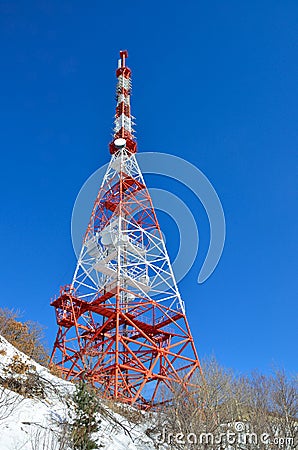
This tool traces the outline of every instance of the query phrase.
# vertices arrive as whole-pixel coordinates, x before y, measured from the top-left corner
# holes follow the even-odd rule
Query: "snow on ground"
[[[13,383],[24,383],[28,374],[39,381],[34,386],[36,394],[34,398],[27,398],[12,391],[4,388],[0,384],[0,450],[61,450],[57,437],[57,432],[62,429],[65,422],[69,421],[72,415],[71,407],[67,406],[67,400],[72,394],[74,390],[74,385],[53,375],[46,369],[18,350],[0,336],[0,380],[9,380]],[[155,450],[154,441],[146,435],[146,431],[150,426],[150,419],[145,420],[140,424],[131,423],[123,416],[114,412],[102,403],[102,411],[98,414],[101,421],[99,433],[97,433],[99,448],[103,450]]]

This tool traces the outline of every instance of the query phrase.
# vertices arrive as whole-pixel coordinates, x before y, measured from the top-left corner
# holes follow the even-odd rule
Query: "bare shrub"
[[[62,379],[64,378],[62,369],[54,363],[52,361],[50,364],[49,362],[48,368],[51,374]]]
[[[21,395],[27,398],[34,398],[45,399],[45,388],[44,381],[40,377],[36,370],[35,366],[23,361],[23,359],[17,354],[13,356],[12,361],[11,361],[4,370],[5,376],[0,377],[0,384],[4,387]]]
[[[120,415],[126,419],[129,422],[133,424],[139,424],[145,421],[144,416],[144,415],[142,411],[137,408],[134,407],[124,403],[119,402],[118,400],[112,399],[104,399],[103,401],[110,411],[112,411]]]
[[[234,432],[237,439],[243,439],[245,450],[256,449],[263,450],[268,449],[268,442],[262,442],[260,437],[266,435],[270,441],[270,448],[277,449],[284,443],[284,448],[296,448],[297,440],[298,411],[297,406],[297,380],[287,378],[283,371],[275,371],[270,377],[254,373],[250,376],[242,377],[236,377],[232,371],[224,369],[213,359],[203,363],[204,378],[200,377],[196,380],[193,389],[188,391],[178,386],[174,390],[171,401],[157,412],[155,426],[147,431],[157,444],[167,442],[172,450],[184,450],[187,446],[187,450],[202,449],[206,450],[221,446],[228,447],[227,435]],[[237,422],[240,423],[242,434],[237,434]],[[256,439],[258,443],[256,448]]]
[[[245,385],[246,395],[245,410],[243,410],[243,415],[249,425],[249,429],[258,435],[263,433],[267,433],[272,437],[271,448],[280,448],[280,442],[286,441],[291,444],[291,448],[295,448],[297,444],[298,433],[298,404],[297,379],[287,377],[283,370],[275,370],[273,374],[269,376],[265,376],[255,372],[251,377],[246,379]],[[259,448],[266,448],[265,444],[264,446]]]
[[[0,386],[0,421],[4,420],[10,416],[18,407],[23,400],[23,397],[20,396],[15,393],[5,389],[4,386]]]
[[[44,344],[44,327],[36,322],[30,321],[22,322],[18,320],[20,316],[20,312],[6,308],[0,308],[0,334],[11,343],[11,344],[37,362],[47,367],[49,357],[48,352]]]
[[[44,385],[37,373],[28,373],[21,378],[17,378],[13,376],[9,376],[5,378],[1,378],[0,382],[2,386],[26,398],[35,398],[44,399],[46,398],[45,393]]]
[[[47,429],[42,427],[36,428],[31,432],[30,441],[31,450],[71,450],[71,445],[69,439],[69,432],[68,427],[62,426],[59,430]]]
[[[28,372],[30,368],[30,366],[25,362],[22,359],[18,354],[14,354],[16,355],[13,355],[12,360],[7,366],[4,370],[7,373],[24,374]]]

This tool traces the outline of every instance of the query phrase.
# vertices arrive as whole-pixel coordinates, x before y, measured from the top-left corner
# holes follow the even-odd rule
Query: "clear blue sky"
[[[133,113],[137,118],[137,137],[140,151],[168,152],[186,159],[200,168],[213,184],[222,202],[227,221],[227,237],[223,256],[214,274],[201,286],[195,282],[205,256],[209,240],[208,222],[203,209],[191,193],[177,184],[171,188],[193,210],[200,227],[201,247],[196,263],[180,287],[187,306],[191,328],[201,357],[214,352],[221,363],[243,373],[258,368],[266,373],[274,363],[283,366],[290,372],[297,370],[297,170],[298,40],[297,36],[298,4],[296,0],[159,1],[102,2],[98,1],[0,1],[0,28],[1,50],[0,64],[1,226],[1,306],[22,309],[24,319],[37,320],[47,326],[47,339],[52,342],[56,332],[54,311],[48,304],[61,285],[71,281],[75,263],[70,234],[70,218],[76,196],[83,183],[96,169],[109,160],[108,150],[115,104],[115,69],[119,48],[129,49],[129,64],[133,71]],[[156,187],[167,187],[167,181],[152,178],[147,181]],[[170,254],[175,250],[175,232],[168,240]],[[167,218],[160,216],[161,223],[166,225]]]

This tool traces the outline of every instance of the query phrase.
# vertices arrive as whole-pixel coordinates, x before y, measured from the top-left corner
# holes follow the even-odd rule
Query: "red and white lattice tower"
[[[73,279],[71,284],[61,289],[59,297],[50,304],[55,307],[58,329],[51,359],[61,370],[67,379],[85,378],[102,390],[103,396],[116,398],[122,401],[147,408],[163,400],[177,383],[187,388],[195,372],[201,371],[200,365],[185,313],[184,304],[180,296],[168,255],[150,196],[135,156],[137,150],[132,127],[132,118],[130,109],[131,71],[125,64],[127,52],[121,51],[117,74],[117,102],[113,140],[110,146],[111,160],[98,193],[84,238]]]

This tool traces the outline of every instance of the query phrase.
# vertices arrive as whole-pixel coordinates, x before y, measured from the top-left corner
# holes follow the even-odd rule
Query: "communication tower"
[[[117,79],[116,97],[117,101],[113,139],[110,145],[111,159],[97,196],[83,241],[80,254],[71,284],[61,288],[59,297],[50,303],[55,308],[58,330],[51,358],[67,379],[74,380],[84,378],[102,390],[102,395],[147,408],[165,400],[177,383],[187,389],[195,373],[202,371],[185,313],[185,308],[178,289],[170,261],[149,193],[135,156],[137,149],[130,106],[131,84],[131,71],[126,65],[127,51],[121,51],[116,73]]]

